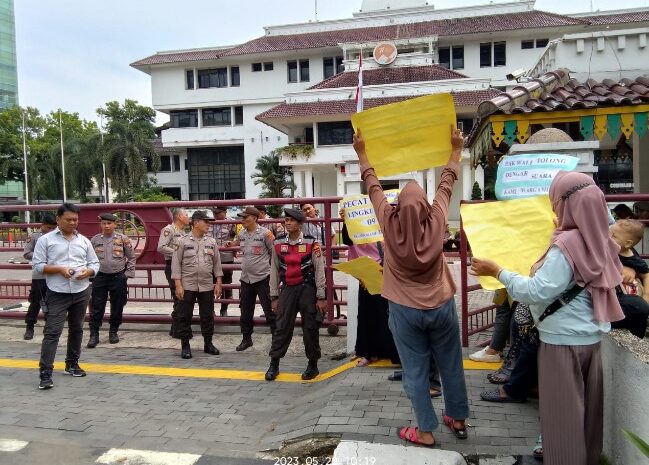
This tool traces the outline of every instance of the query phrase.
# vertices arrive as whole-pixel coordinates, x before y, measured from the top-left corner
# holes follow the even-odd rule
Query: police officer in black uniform
[[[301,376],[303,380],[313,379],[319,374],[317,362],[321,355],[319,343],[319,327],[327,308],[325,298],[325,282],[324,264],[320,245],[313,237],[304,235],[301,230],[305,217],[301,211],[296,209],[285,209],[285,226],[286,234],[274,240],[270,274],[270,291],[273,311],[277,313],[276,331],[273,335],[271,348],[269,354],[272,359],[264,378],[269,381],[275,380],[279,373],[279,361],[286,353],[292,339],[297,313],[301,313],[303,329],[303,338],[308,364]]]
[[[135,276],[135,254],[129,237],[121,233],[115,232],[117,216],[110,213],[103,213],[99,218],[102,232],[96,235],[91,239],[91,243],[99,260],[100,268],[92,283],[90,327],[90,336],[87,347],[95,348],[99,341],[99,334],[109,294],[111,307],[110,316],[109,343],[114,344],[119,342],[118,329],[122,322],[122,313],[128,297],[127,279]]]

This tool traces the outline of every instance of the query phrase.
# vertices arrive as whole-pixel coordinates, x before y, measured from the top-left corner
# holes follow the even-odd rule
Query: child
[[[622,219],[613,224],[610,229],[612,237],[620,247],[619,258],[623,266],[635,272],[635,278],[623,283],[618,290],[618,298],[625,315],[625,320],[613,323],[612,327],[629,329],[631,333],[642,339],[645,335],[649,310],[649,266],[639,255],[633,247],[643,239],[644,225],[639,221],[631,219]]]

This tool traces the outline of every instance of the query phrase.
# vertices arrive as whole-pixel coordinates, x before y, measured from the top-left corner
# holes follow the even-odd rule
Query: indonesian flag
[[[362,48],[359,55],[358,83],[357,87],[355,99],[356,105],[356,109],[357,113],[362,112],[363,110],[363,84],[362,61]]]

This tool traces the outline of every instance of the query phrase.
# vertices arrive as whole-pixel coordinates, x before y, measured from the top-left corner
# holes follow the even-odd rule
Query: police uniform
[[[214,224],[212,227],[212,234],[219,248],[226,247],[226,242],[232,241],[236,236],[236,224]],[[221,264],[234,264],[234,251],[219,251]],[[233,274],[233,270],[223,270],[222,284],[232,284]],[[223,299],[232,299],[232,289],[224,289],[223,294]],[[221,303],[220,314],[222,316],[228,315],[227,314],[228,303]],[[217,207],[213,209],[214,214],[226,211],[223,207]]]
[[[98,333],[101,326],[107,301],[110,294],[110,319],[109,342],[118,343],[117,331],[122,322],[123,309],[128,299],[127,279],[135,277],[135,254],[129,237],[121,233],[113,232],[111,236],[105,236],[102,232],[96,235],[90,240],[100,264],[99,271],[92,282],[90,327],[91,339],[88,345],[89,349],[93,347],[93,335],[98,338]],[[117,217],[111,214],[101,214],[99,220],[116,222]]]
[[[171,269],[172,257],[177,249],[180,240],[187,235],[184,229],[178,229],[174,223],[164,227],[161,231],[158,244],[157,251],[165,256],[165,276],[168,282],[174,304],[172,312],[172,324],[170,330],[169,335],[177,338],[176,325],[178,304],[178,300],[175,293],[175,283],[171,276]]]
[[[245,228],[239,233],[235,243],[239,244],[242,254],[242,268],[240,282],[240,307],[241,311],[240,324],[243,339],[241,344],[236,348],[238,352],[252,346],[253,320],[256,300],[258,296],[272,335],[276,328],[276,316],[272,310],[269,284],[270,262],[273,249],[274,235],[266,228],[257,224],[255,231],[250,232]],[[248,207],[240,216],[252,215],[258,217],[259,211],[253,207]]]
[[[208,345],[213,347],[212,342],[214,330],[214,284],[217,277],[222,277],[223,273],[217,246],[214,238],[207,235],[196,237],[191,233],[179,240],[178,247],[172,258],[172,268],[171,277],[181,281],[184,292],[183,299],[178,302],[177,337],[183,341],[183,353],[184,346],[192,336],[191,327],[194,305],[198,300],[201,330],[205,342],[206,352],[218,354],[218,350],[214,348],[215,352],[207,352]],[[187,357],[182,358],[191,358],[191,351]]]
[[[32,271],[32,281],[28,299],[30,304],[26,314],[25,321],[27,328],[24,338],[28,340],[33,338],[33,329],[36,323],[41,306],[41,302],[44,298],[46,294],[47,288],[45,276],[34,269]],[[44,234],[39,231],[29,235],[25,242],[23,257],[28,260],[32,259],[33,254],[36,242]]]
[[[321,356],[319,341],[319,328],[321,320],[316,307],[316,300],[325,300],[325,282],[324,264],[320,245],[312,236],[304,236],[302,231],[296,240],[290,240],[288,235],[278,237],[274,242],[270,275],[270,294],[272,299],[278,298],[277,326],[269,353],[271,360],[271,369],[278,362],[286,353],[292,339],[297,313],[300,312],[302,319],[304,347],[309,364],[317,367],[317,361]],[[302,221],[304,217],[301,211],[293,209],[285,209],[286,214]]]

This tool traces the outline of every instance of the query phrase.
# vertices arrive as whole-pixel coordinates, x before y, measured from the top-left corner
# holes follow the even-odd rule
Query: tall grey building
[[[0,0],[0,110],[16,105],[18,105],[18,92],[17,77],[15,28],[14,9],[14,4],[13,0]]]

